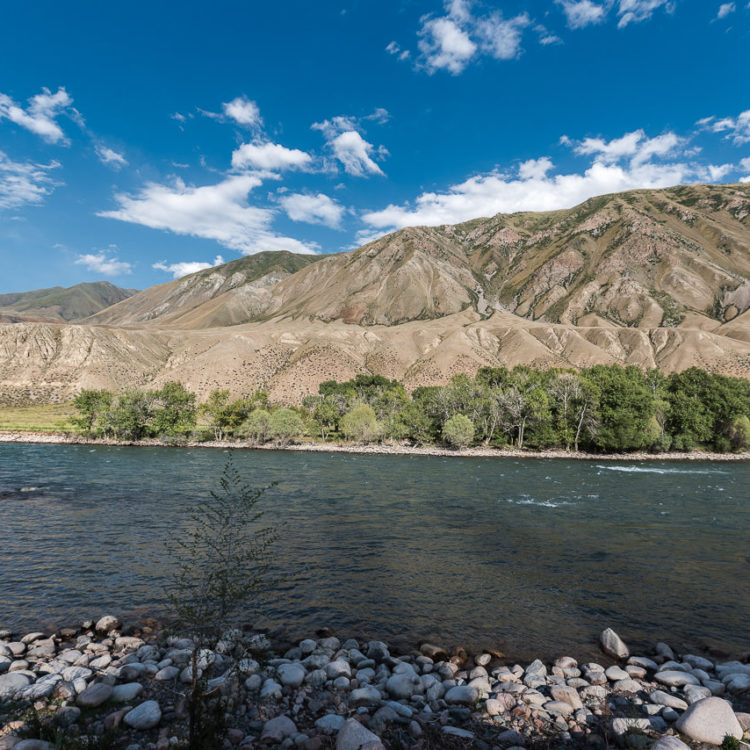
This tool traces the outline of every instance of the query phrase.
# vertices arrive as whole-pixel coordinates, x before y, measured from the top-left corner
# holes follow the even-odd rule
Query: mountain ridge
[[[83,282],[67,288],[58,286],[24,292],[0,294],[0,322],[11,323],[27,321],[34,322],[71,322],[91,315],[137,294],[140,290],[120,288],[107,281]]]
[[[168,380],[180,380],[204,398],[213,388],[226,388],[238,395],[264,387],[278,401],[297,403],[323,381],[370,373],[400,379],[409,387],[443,383],[459,372],[473,373],[482,366],[584,367],[599,363],[657,367],[668,372],[694,367],[750,379],[750,185],[700,185],[599,196],[571,209],[539,213],[523,212],[439,227],[412,227],[392,233],[351,252],[322,257],[272,253],[251,256],[137,293],[77,324],[26,323],[0,326],[0,403],[67,399],[82,387],[158,386]]]

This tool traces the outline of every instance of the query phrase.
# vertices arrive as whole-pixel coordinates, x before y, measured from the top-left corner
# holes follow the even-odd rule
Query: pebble
[[[351,718],[346,720],[338,733],[336,740],[336,750],[385,750],[383,745],[378,736],[366,728],[355,719]]]

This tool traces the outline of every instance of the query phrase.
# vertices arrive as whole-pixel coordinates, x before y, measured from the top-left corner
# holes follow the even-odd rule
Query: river
[[[750,463],[581,461],[236,451],[235,464],[251,486],[279,482],[262,498],[267,520],[282,527],[273,559],[284,580],[264,607],[262,621],[304,636],[325,625],[344,635],[363,635],[409,646],[424,638],[445,645],[496,648],[517,657],[594,654],[596,635],[610,625],[631,643],[645,645],[661,639],[692,650],[711,644],[734,652],[748,649],[747,624],[750,619]],[[18,630],[65,623],[102,614],[163,613],[169,576],[166,536],[185,527],[189,505],[215,488],[227,455],[222,450],[54,445],[0,444],[0,626]]]

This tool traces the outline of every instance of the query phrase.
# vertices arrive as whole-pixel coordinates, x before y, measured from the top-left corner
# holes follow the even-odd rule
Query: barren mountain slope
[[[237,395],[265,387],[276,401],[298,402],[327,379],[345,380],[363,371],[403,380],[408,387],[446,382],[454,373],[473,372],[482,365],[586,366],[604,362],[659,367],[668,372],[695,365],[726,374],[750,377],[750,341],[695,329],[584,327],[526,321],[501,312],[484,319],[472,310],[428,321],[414,321],[395,326],[369,326],[308,320],[267,322],[199,331],[35,324],[0,325],[0,404],[67,400],[82,387],[103,387],[120,390],[130,385],[145,387],[158,386],[168,380],[178,380],[204,397],[214,388],[228,388]]]
[[[323,320],[340,319],[367,325],[390,324],[454,313],[470,307],[483,315],[499,309],[528,319],[582,325],[607,325],[650,328],[659,326],[713,329],[750,308],[750,185],[706,186],[701,185],[651,191],[635,191],[598,197],[564,212],[506,214],[453,226],[408,228],[295,274],[274,288],[266,317],[313,317]]]
[[[198,328],[284,318],[334,320],[365,325],[394,325],[413,320],[434,319],[470,308],[485,316],[498,309],[531,320],[588,326],[681,327],[712,330],[750,309],[750,185],[697,186],[647,191],[633,191],[594,198],[570,210],[502,215],[452,226],[407,228],[386,236],[352,252],[325,257],[310,265],[287,253],[298,265],[286,265],[279,271],[243,275],[233,270],[237,263],[252,263],[253,256],[145,292],[92,318],[90,322],[130,325],[148,322],[186,328]]]
[[[148,323],[175,325],[188,328],[201,328],[236,324],[253,318],[265,310],[269,302],[270,289],[289,275],[320,259],[320,256],[294,254],[286,251],[260,253],[241,258],[219,266],[194,273],[174,281],[152,287],[89,318],[85,323],[124,326]]]
[[[0,323],[12,323],[26,321],[49,322],[63,322],[84,318],[128,298],[137,293],[137,290],[119,288],[109,282],[82,283],[68,288],[56,287],[25,292],[4,294],[0,294]]]

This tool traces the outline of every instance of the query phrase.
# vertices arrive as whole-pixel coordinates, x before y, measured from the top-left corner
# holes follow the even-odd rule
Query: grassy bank
[[[41,405],[18,407],[0,407],[0,431],[14,432],[12,431],[56,434],[69,432],[71,428],[70,419],[78,414],[71,401],[63,404]]]

